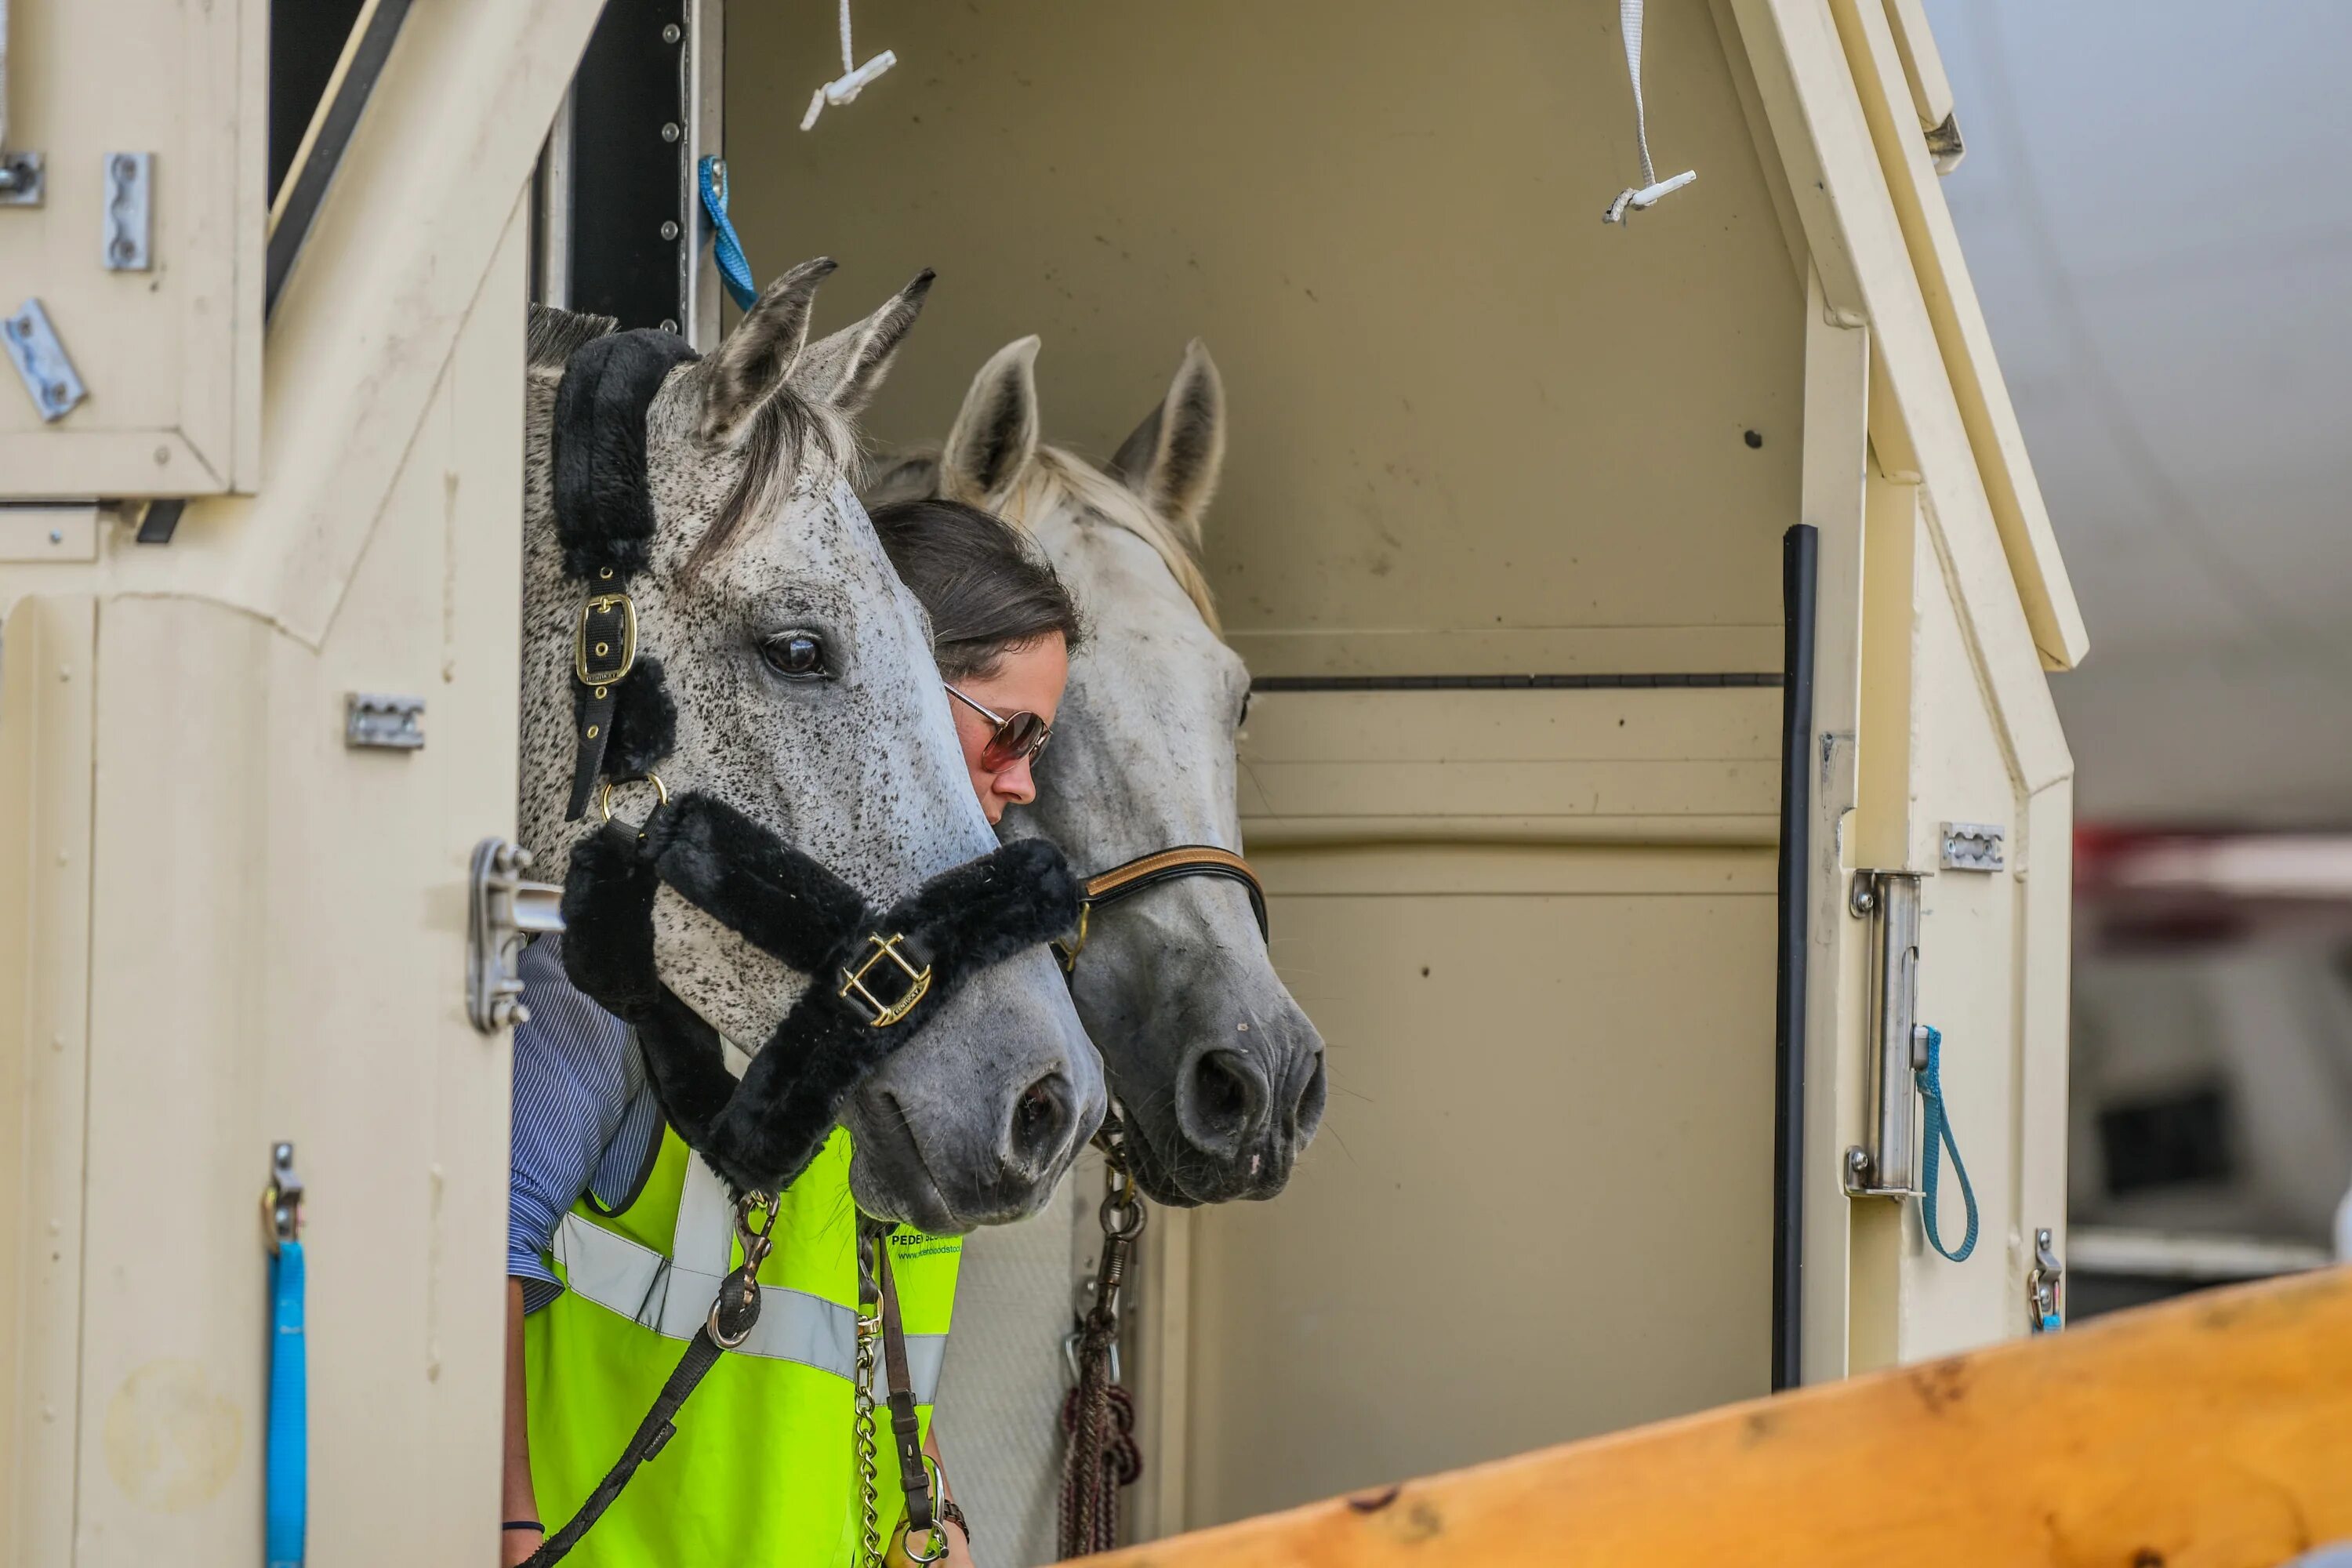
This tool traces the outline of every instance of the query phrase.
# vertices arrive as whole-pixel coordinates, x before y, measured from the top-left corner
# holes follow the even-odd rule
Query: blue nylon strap
[[[712,227],[714,261],[723,284],[737,308],[748,311],[757,300],[758,293],[745,253],[728,213],[728,184],[724,163],[714,156],[705,155],[698,163],[698,180],[701,204]]]
[[[305,1272],[302,1245],[297,1240],[284,1240],[272,1258],[269,1269],[273,1330],[270,1359],[268,1423],[267,1438],[265,1563],[268,1568],[301,1568],[305,1558],[307,1521],[307,1368],[305,1326]]]
[[[1922,1159],[1922,1225],[1927,1239],[1937,1253],[1954,1263],[1965,1260],[1972,1252],[1979,1236],[1979,1210],[1966,1170],[1952,1133],[1940,1085],[1940,1030],[1927,1028],[1927,1062],[1914,1075],[1925,1106],[1926,1131]],[[1940,1238],[1937,1211],[1940,1152],[1948,1149],[1964,1200],[1967,1218],[1966,1234],[1957,1248],[1948,1248]]]
[[[2041,1331],[2053,1331],[2063,1329],[2063,1321],[2059,1313],[2051,1312],[2041,1315]]]

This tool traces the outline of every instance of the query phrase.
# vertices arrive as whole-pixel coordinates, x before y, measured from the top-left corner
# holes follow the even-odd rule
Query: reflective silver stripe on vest
[[[555,1233],[551,1249],[572,1291],[668,1339],[689,1340],[707,1320],[724,1274],[688,1268],[618,1233],[601,1227],[576,1213],[567,1213]],[[793,1361],[853,1382],[856,1363],[856,1314],[851,1309],[799,1290],[763,1285],[761,1314],[747,1342],[730,1353]],[[935,1400],[947,1337],[908,1334],[907,1341],[910,1375],[919,1404],[929,1405]]]

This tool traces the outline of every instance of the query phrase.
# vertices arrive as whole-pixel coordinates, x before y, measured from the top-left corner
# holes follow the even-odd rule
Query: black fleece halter
[[[815,1158],[855,1086],[912,1036],[971,973],[1073,930],[1085,892],[1055,845],[1022,840],[939,875],[887,910],[877,911],[832,871],[721,800],[694,791],[659,803],[641,826],[611,818],[574,846],[564,889],[565,969],[575,986],[635,1027],[652,1087],[672,1127],[738,1194],[781,1192]],[[664,378],[694,353],[674,334],[636,330],[592,341],[572,355],[557,395],[553,438],[554,504],[565,572],[585,590],[575,635],[577,762],[566,819],[579,819],[597,785],[642,777],[674,747],[675,714],[657,660],[640,652],[628,582],[649,565],[656,515],[646,477],[646,412]],[[816,978],[737,1080],[726,1068],[719,1035],[664,984],[655,966],[653,909],[663,884],[785,964]]]

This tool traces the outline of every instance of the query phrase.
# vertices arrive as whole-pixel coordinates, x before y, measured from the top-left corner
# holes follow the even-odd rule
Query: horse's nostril
[[[1324,1113],[1328,1091],[1324,1055],[1318,1049],[1312,1059],[1312,1067],[1291,1110],[1289,1121],[1290,1130],[1301,1144],[1313,1136]]]
[[[1011,1151],[1016,1161],[1032,1170],[1042,1170],[1049,1166],[1066,1141],[1074,1115],[1069,1091],[1058,1074],[1052,1074],[1033,1083],[1013,1104],[1009,1132]]]
[[[1204,1151],[1229,1153],[1237,1149],[1250,1130],[1263,1095],[1260,1083],[1245,1058],[1236,1052],[1220,1049],[1202,1052],[1194,1061],[1185,1078],[1180,1100],[1180,1121],[1191,1141]]]

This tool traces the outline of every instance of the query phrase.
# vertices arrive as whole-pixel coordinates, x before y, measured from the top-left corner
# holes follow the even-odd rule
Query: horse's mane
[[[562,371],[574,353],[590,342],[616,331],[619,324],[616,318],[587,312],[576,312],[535,303],[530,307],[527,332],[527,369]]]
[[[847,417],[829,406],[803,398],[789,384],[776,389],[761,406],[738,440],[747,461],[715,520],[690,551],[682,574],[690,578],[726,552],[752,518],[765,514],[779,500],[778,485],[797,476],[811,454],[840,471],[856,450],[856,436]],[[572,355],[587,343],[619,330],[617,318],[534,304],[530,309],[526,345],[527,370],[559,377]]]
[[[1192,546],[1127,487],[1082,458],[1064,449],[1040,444],[1003,504],[1005,519],[1027,529],[1063,504],[1099,518],[1142,538],[1160,556],[1213,633],[1222,636],[1222,627],[1208,582]]]

